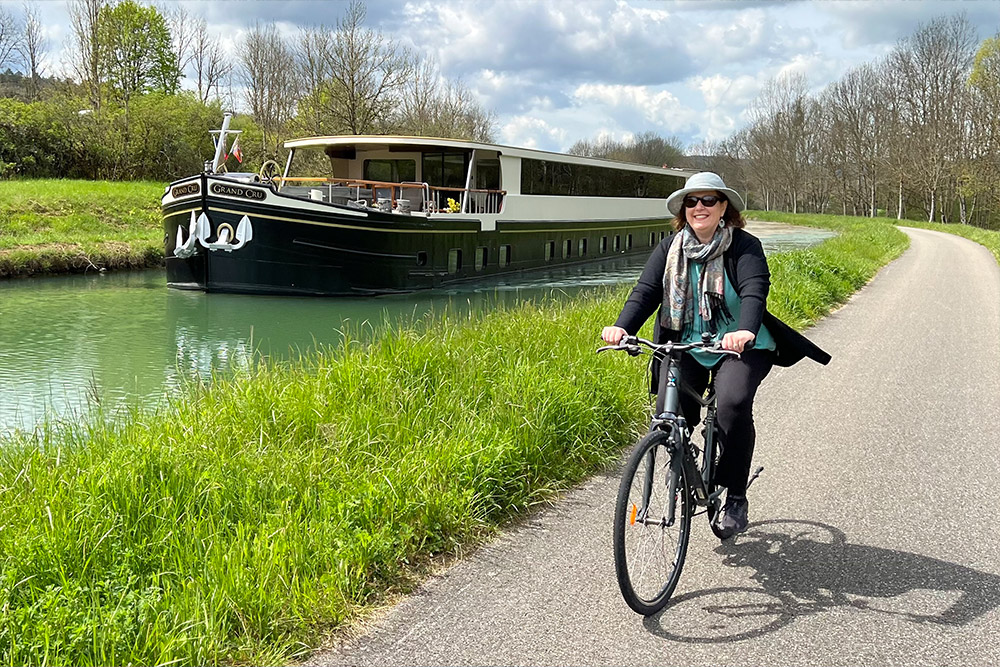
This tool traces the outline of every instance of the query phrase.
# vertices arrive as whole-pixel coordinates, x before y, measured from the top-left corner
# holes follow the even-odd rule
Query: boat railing
[[[389,182],[361,179],[350,179],[323,177],[276,177],[275,181],[280,191],[289,192],[292,187],[303,186],[310,192],[301,194],[334,203],[361,202],[373,207],[380,207],[380,200],[385,201],[392,210],[398,209],[400,200],[408,202],[410,210],[415,212],[438,213],[457,212],[479,214],[500,213],[506,192],[501,190],[453,188],[431,186],[424,182]],[[325,198],[322,189],[324,185],[326,189]],[[321,197],[313,196],[315,190]],[[448,204],[451,199],[456,205]],[[313,184],[320,187],[308,187]]]

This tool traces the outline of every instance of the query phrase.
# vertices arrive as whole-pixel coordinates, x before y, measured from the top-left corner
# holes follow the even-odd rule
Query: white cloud
[[[593,103],[614,109],[623,109],[637,114],[646,121],[670,130],[676,130],[691,122],[693,114],[693,110],[683,105],[671,92],[664,90],[655,91],[645,86],[636,86],[612,84],[582,84],[573,91],[572,97],[577,104],[582,105]]]
[[[721,74],[715,74],[707,77],[695,77],[692,81],[692,87],[701,92],[705,105],[710,108],[719,107],[734,108],[742,108],[756,96],[761,87],[761,82],[755,77],[748,75],[742,75],[735,77],[728,77]]]
[[[530,148],[546,148],[554,145],[560,146],[566,143],[567,134],[565,129],[551,124],[542,118],[526,115],[508,118],[500,130],[501,144]]]

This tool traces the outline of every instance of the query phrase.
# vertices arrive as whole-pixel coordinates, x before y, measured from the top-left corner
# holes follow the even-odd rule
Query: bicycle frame
[[[654,417],[649,430],[665,430],[670,432],[670,442],[674,453],[680,452],[680,456],[672,456],[670,473],[667,481],[669,505],[667,509],[666,526],[672,525],[675,519],[677,483],[681,473],[680,467],[684,466],[686,474],[691,481],[696,505],[707,506],[718,501],[724,489],[720,487],[709,493],[716,443],[715,423],[717,407],[713,383],[709,384],[708,396],[701,396],[682,381],[679,352],[671,351],[666,360],[666,366],[662,367],[659,391],[663,397],[663,411]],[[706,409],[705,426],[705,439],[701,466],[699,467],[696,454],[690,440],[691,431],[681,411],[680,398],[682,392],[690,396]],[[652,492],[655,450],[651,450],[647,456],[647,473],[643,490],[643,502],[642,515],[644,519]]]

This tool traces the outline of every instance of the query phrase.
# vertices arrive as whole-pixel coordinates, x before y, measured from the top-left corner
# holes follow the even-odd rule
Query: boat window
[[[444,187],[464,188],[466,183],[466,167],[467,161],[465,155],[444,154],[443,159],[444,159],[443,166]]]
[[[462,251],[459,249],[450,249],[449,254],[448,273],[453,274],[461,270],[462,266]]]
[[[363,168],[363,179],[377,181],[399,183],[405,181],[416,181],[416,165],[415,160],[397,159],[379,159],[377,160],[365,160]]]
[[[618,252],[620,249],[621,245],[620,241],[621,241],[620,235],[615,235],[613,248],[614,252]]]
[[[599,246],[599,250],[601,254],[607,253],[607,246],[608,236],[602,236],[600,240]]]
[[[521,159],[521,193],[527,195],[551,195],[576,196],[666,198],[675,190],[683,187],[684,178],[677,176],[638,171],[620,168],[575,164],[552,160]]]
[[[632,245],[633,235],[629,233],[626,237],[626,245],[625,249],[627,250],[631,250],[632,249]]]
[[[545,243],[545,260],[549,261],[553,259],[555,246],[555,241],[549,241]]]
[[[417,266],[426,266],[428,257],[427,252],[423,251],[419,251],[417,254]]]
[[[480,189],[492,189],[496,190],[500,189],[500,163],[499,159],[479,159],[476,161],[475,180],[475,188]]]
[[[656,233],[654,232],[650,232],[649,237],[649,246],[651,247],[655,245],[656,241]]]
[[[661,241],[663,240],[665,235],[664,232],[661,231],[659,234],[659,240]]]
[[[566,239],[563,244],[562,255],[564,259],[571,256],[571,252],[572,242],[570,239]]]
[[[423,181],[434,187],[439,187],[465,189],[466,175],[468,161],[468,156],[464,153],[427,153],[422,156],[422,173]]]
[[[580,239],[578,249],[578,255],[582,257],[586,255],[587,253],[588,240],[585,238]]]
[[[501,245],[499,251],[499,266],[509,266],[511,259],[510,255],[511,245]]]
[[[479,271],[486,267],[488,262],[488,249],[485,247],[478,247],[476,251],[475,265],[475,269]]]

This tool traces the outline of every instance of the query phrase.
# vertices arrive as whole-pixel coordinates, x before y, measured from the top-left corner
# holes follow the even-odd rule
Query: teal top
[[[719,318],[717,324],[717,333],[713,340],[717,341],[721,340],[724,334],[738,330],[738,324],[740,313],[740,299],[727,274],[725,274],[724,296],[726,305],[732,316],[729,320],[723,319],[720,313],[713,314]],[[710,331],[708,324],[704,321],[696,302],[692,324],[683,333],[680,343],[700,342],[702,332]],[[762,323],[756,335],[753,350],[776,350],[776,344],[771,334]],[[693,350],[689,353],[700,363],[707,368],[712,368],[722,361],[723,356],[700,350]],[[690,284],[693,289],[699,284],[702,265],[695,262],[690,262]]]

